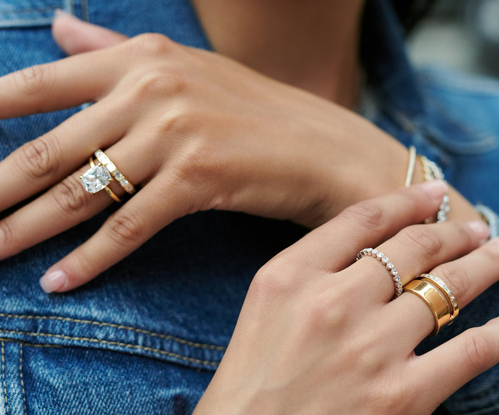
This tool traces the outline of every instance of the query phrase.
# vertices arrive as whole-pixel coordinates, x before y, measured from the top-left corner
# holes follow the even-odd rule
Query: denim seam
[[[121,347],[138,349],[164,355],[193,363],[218,367],[219,362],[209,361],[205,361],[188,357],[154,348],[119,342],[114,342],[92,338],[77,337],[46,333],[29,332],[14,330],[0,330],[0,333],[9,334],[17,334],[39,337],[53,337],[66,340],[72,340],[96,343]]]
[[[53,320],[64,321],[82,324],[96,325],[100,327],[110,327],[118,329],[132,331],[137,333],[149,335],[151,336],[174,341],[189,346],[207,349],[209,350],[226,351],[225,347],[200,343],[196,343],[169,335],[157,333],[145,330],[117,324],[77,319],[55,316],[43,316],[21,315],[0,313],[0,317],[7,318],[18,319],[41,320]]]
[[[4,397],[6,410],[6,414],[9,414],[9,408],[8,403],[7,390],[5,376],[5,358],[4,347],[4,343],[2,340],[1,345],[1,354],[2,374],[3,387],[4,393]]]
[[[40,8],[24,9],[20,10],[16,10],[14,9],[1,12],[0,11],[0,16],[3,15],[9,15],[13,14],[17,15],[22,14],[29,14],[34,12],[37,13],[41,13],[50,12],[56,9],[58,7],[54,6],[50,6],[52,7]]]
[[[22,392],[24,410],[24,414],[27,415],[27,408],[26,399],[25,388],[24,383],[22,370],[23,358],[23,345],[21,342],[19,345],[19,369],[20,381]]]

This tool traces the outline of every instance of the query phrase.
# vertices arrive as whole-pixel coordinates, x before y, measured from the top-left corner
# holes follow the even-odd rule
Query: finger
[[[463,308],[484,291],[499,280],[499,270],[497,266],[499,258],[499,238],[495,238],[476,250],[457,260],[438,266],[429,273],[438,277],[443,280],[455,297],[460,308]],[[393,326],[401,327],[410,320],[411,330],[403,336],[411,351],[429,334],[433,331],[435,323],[433,316],[428,307],[421,299],[414,295],[404,294],[401,298],[389,304],[384,311],[387,315],[392,315],[388,320],[393,321]]]
[[[74,56],[55,62],[34,66],[0,77],[0,119],[12,118],[36,113],[60,110],[98,100],[114,87],[118,83],[125,71],[128,63],[125,54],[121,53],[117,47]]]
[[[172,174],[171,182],[159,179],[153,180],[149,183],[134,197],[110,217],[99,231],[90,239],[49,269],[40,281],[43,289],[47,292],[64,292],[85,284],[133,252],[165,226],[177,218],[184,215],[192,204],[188,193],[173,191],[175,178]]]
[[[112,199],[105,191],[101,191],[96,194],[90,194],[84,189],[79,177],[91,167],[87,165],[52,188],[47,192],[1,221],[0,222],[0,259],[14,255],[34,245],[75,226],[84,221],[90,219],[112,203]],[[146,150],[139,147],[131,150],[129,146],[114,146],[106,152],[118,169],[131,183],[138,184],[150,177],[154,174],[155,167],[153,163],[145,163],[139,162],[147,157]],[[109,186],[116,195],[120,196],[124,194],[123,188],[117,182],[112,182]]]
[[[124,106],[115,100],[110,105],[104,100],[76,114],[51,131],[39,138],[29,142],[16,150],[0,163],[0,175],[3,179],[0,183],[0,212],[36,194],[63,179],[85,163],[97,148],[105,149],[109,147],[122,137],[127,131],[131,122],[131,117],[122,117]]]
[[[96,25],[80,20],[73,15],[60,10],[56,10],[55,17],[52,28],[52,32],[54,39],[57,43],[68,55],[72,55],[113,46],[123,42],[128,39],[128,37],[118,33]]]
[[[412,366],[412,372],[417,380],[417,390],[421,391],[421,396],[427,396],[439,403],[443,401],[465,384],[484,371],[499,363],[499,318],[495,318],[483,326],[470,329],[427,353],[414,359]]]
[[[389,260],[388,264],[392,264],[397,271],[403,285],[438,265],[465,255],[478,247],[488,238],[489,232],[488,226],[483,222],[463,222],[447,221],[438,224],[414,225],[406,228],[399,232],[396,236],[380,245],[377,249],[382,254]],[[372,298],[377,298],[385,302],[390,301],[394,294],[394,283],[392,275],[383,263],[372,257],[365,257],[350,268],[349,272],[357,273],[366,287],[372,294]]]
[[[400,229],[415,223],[420,223],[437,211],[442,199],[448,188],[444,181],[431,181],[418,185],[400,189],[387,195],[362,202],[348,208],[336,217],[324,225],[316,229],[279,255],[291,255],[305,265],[326,270],[338,271],[351,264],[360,250],[369,246],[375,246],[397,233]]]

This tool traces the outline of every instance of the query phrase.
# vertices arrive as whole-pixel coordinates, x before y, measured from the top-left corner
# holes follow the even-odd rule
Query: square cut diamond
[[[93,194],[98,192],[102,190],[107,186],[108,186],[111,180],[111,176],[109,172],[105,166],[100,165],[92,168],[85,172],[81,178],[82,183],[86,191]]]

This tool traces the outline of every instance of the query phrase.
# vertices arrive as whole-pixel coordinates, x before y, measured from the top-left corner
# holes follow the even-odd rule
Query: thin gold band
[[[435,336],[443,326],[450,324],[450,315],[451,315],[447,299],[438,288],[437,289],[433,283],[417,279],[411,281],[404,286],[404,291],[411,293],[416,295],[424,301],[431,311],[435,321],[435,327],[433,331],[429,336]]]
[[[411,185],[414,173],[416,160],[416,150],[415,146],[411,146],[409,149],[409,163],[406,177],[405,186],[406,187],[410,186]]]

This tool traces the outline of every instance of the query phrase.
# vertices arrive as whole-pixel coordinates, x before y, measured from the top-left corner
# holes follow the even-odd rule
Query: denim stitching
[[[19,14],[40,13],[43,13],[50,12],[54,11],[57,7],[53,6],[52,7],[40,8],[25,9],[19,10],[13,9],[5,11],[0,11],[0,15],[5,15],[14,14],[18,15]]]
[[[23,351],[22,347],[23,345],[21,342],[19,345],[19,368],[20,380],[22,392],[24,408],[24,411],[25,415],[27,415],[27,409],[26,400],[25,389],[24,385],[22,369],[23,357]]]
[[[68,318],[56,316],[43,316],[21,315],[0,313],[0,317],[7,318],[29,319],[34,320],[53,320],[64,321],[83,324],[96,325],[102,327],[110,327],[118,329],[127,330],[164,339],[172,340],[179,343],[194,347],[202,348],[210,350],[225,351],[225,347],[213,345],[192,342],[169,335],[155,333],[150,331],[144,330],[122,325],[86,320]]]
[[[4,347],[4,343],[2,340],[1,345],[1,353],[2,373],[2,377],[3,383],[4,395],[6,410],[6,414],[9,414],[9,408],[8,403],[7,392],[5,376],[5,366]]]
[[[103,344],[137,349],[165,355],[182,360],[194,363],[218,367],[219,362],[207,361],[191,358],[154,348],[131,344],[118,342],[114,342],[92,338],[77,337],[45,333],[28,332],[13,330],[0,330],[0,333],[7,334],[16,334],[32,336],[49,337],[53,337],[66,340],[84,341]],[[2,353],[3,351],[3,345],[2,347]],[[2,358],[3,360],[3,353]]]

